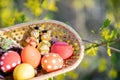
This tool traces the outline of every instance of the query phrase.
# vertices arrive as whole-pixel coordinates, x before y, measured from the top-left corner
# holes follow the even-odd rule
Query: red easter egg
[[[59,55],[54,53],[49,53],[51,54],[44,55],[41,61],[42,68],[48,72],[54,71],[62,68],[63,64],[63,60]]]
[[[73,50],[72,45],[71,47],[68,43],[64,42],[58,42],[54,43],[51,47],[51,52],[58,54],[64,59],[66,59],[70,57],[73,53]]]
[[[40,63],[41,55],[37,49],[32,46],[28,45],[22,50],[21,54],[21,58],[23,63],[28,63],[31,64],[35,69]]]
[[[21,63],[21,59],[18,53],[14,51],[8,51],[2,55],[0,59],[0,69],[4,72],[9,72],[13,70],[17,65]]]

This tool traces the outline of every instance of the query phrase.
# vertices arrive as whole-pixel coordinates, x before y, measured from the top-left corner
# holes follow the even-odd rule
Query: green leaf
[[[25,18],[26,19],[25,15],[22,15],[21,18],[22,22],[25,22]]]
[[[114,39],[116,39],[119,32],[119,30],[117,28],[113,30],[113,35],[114,33],[113,38]]]
[[[105,19],[104,24],[101,26],[100,31],[101,31],[108,27],[109,26],[111,21],[109,19]]]
[[[65,77],[65,73],[60,75],[59,75],[55,77],[55,80],[66,80],[64,79]]]
[[[46,79],[48,80],[54,80],[53,77],[51,78]]]
[[[67,77],[68,75],[71,79],[76,80],[78,77],[78,73],[74,72],[75,71],[71,71],[67,73]]]

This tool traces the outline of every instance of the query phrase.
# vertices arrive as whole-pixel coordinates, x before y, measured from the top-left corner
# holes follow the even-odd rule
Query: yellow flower
[[[89,62],[86,60],[84,60],[81,64],[82,67],[86,69],[87,68],[89,67]]]
[[[10,18],[8,22],[9,27],[10,26],[14,25],[15,19],[16,18]]]
[[[18,12],[18,10],[15,10],[14,12],[14,16],[16,20],[21,20],[21,16],[25,13],[21,12]]]
[[[32,13],[36,16],[40,16],[43,10],[42,9],[40,6],[41,5],[39,0],[27,0],[27,1],[24,5],[29,9],[30,9]]]
[[[91,47],[90,49],[86,50],[86,54],[88,54],[92,56],[96,56],[97,50],[98,52],[98,47]],[[90,46],[93,46],[95,44],[90,44]]]
[[[48,4],[49,6],[48,0],[44,0],[42,4],[41,3],[42,8],[47,9],[48,9]]]
[[[117,76],[117,70],[113,69],[111,69],[108,74],[109,77],[112,78],[116,78]]]
[[[109,36],[110,30],[108,29],[104,30],[103,30],[101,34],[102,37],[106,39],[104,40],[108,40],[110,37]]]
[[[108,46],[107,48],[107,52],[110,57],[111,55],[111,50]]]
[[[56,6],[55,1],[54,1],[50,3],[48,7],[49,10],[53,11],[57,11],[58,9]]]
[[[120,22],[115,22],[115,24],[114,24],[116,28],[120,29]]]
[[[81,0],[74,0],[73,3],[74,8],[77,10],[82,10],[84,7],[83,1],[82,3]]]
[[[12,13],[10,9],[8,8],[4,9],[2,9],[1,14],[1,18],[4,20],[11,16]]]
[[[106,14],[106,18],[110,19],[112,23],[113,22],[115,21],[115,18],[113,12],[107,12]]]
[[[9,5],[10,6],[13,1],[14,0],[0,0],[0,7],[3,8]]]
[[[100,62],[99,69],[98,67],[99,72],[102,72],[106,70],[106,60],[107,59],[103,58],[99,60]]]
[[[42,11],[42,9],[38,7],[35,9],[34,15],[35,13],[35,16],[37,16],[41,15]]]
[[[47,15],[46,17],[45,15],[44,20],[49,20],[50,19]]]

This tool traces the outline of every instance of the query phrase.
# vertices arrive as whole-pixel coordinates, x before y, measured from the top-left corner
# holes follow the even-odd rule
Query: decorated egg
[[[35,69],[40,63],[41,55],[37,49],[32,46],[28,45],[25,47],[24,48],[21,53],[21,58],[23,63],[28,63],[31,64]]]
[[[63,60],[59,55],[54,53],[49,53],[51,54],[44,55],[41,61],[41,64],[43,69],[48,72],[51,72],[59,69],[62,68],[63,64]]]
[[[17,66],[16,67],[13,72],[13,74],[14,80],[27,80],[35,76],[35,71],[32,65],[25,63],[23,63]]]
[[[0,59],[0,69],[4,72],[8,72],[13,70],[17,65],[21,63],[21,59],[18,53],[14,51],[8,51],[2,55]]]
[[[68,43],[64,42],[58,42],[54,43],[51,47],[51,52],[58,54],[64,59],[66,59],[70,57],[73,53],[73,50],[72,45],[71,47]]]

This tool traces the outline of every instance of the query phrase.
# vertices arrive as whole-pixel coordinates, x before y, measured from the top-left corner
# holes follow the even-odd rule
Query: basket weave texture
[[[30,80],[43,80],[60,74],[70,71],[74,69],[79,65],[83,58],[84,54],[84,48],[82,44],[82,41],[80,37],[76,32],[74,29],[67,25],[61,22],[54,20],[41,20],[39,21],[27,23],[24,23],[9,27],[10,28],[4,28],[0,29],[0,38],[2,37],[11,39],[12,40],[18,44],[19,45],[23,47],[25,45],[21,43],[23,42],[21,41],[24,41],[29,35],[30,28],[32,28],[36,26],[38,26],[44,28],[46,30],[51,30],[52,32],[51,38],[55,38],[60,41],[64,41],[69,43],[74,48],[74,52],[72,56],[68,59],[64,60],[64,64],[62,69],[52,72],[47,73],[47,72],[42,69],[37,68],[39,69],[36,71],[38,71],[37,75],[33,78]]]

